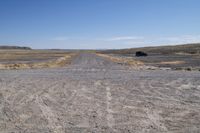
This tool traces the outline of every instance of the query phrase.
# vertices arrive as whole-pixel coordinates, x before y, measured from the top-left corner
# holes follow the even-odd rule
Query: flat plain
[[[5,133],[18,133],[27,132],[36,133],[40,132],[45,133],[59,133],[68,132],[72,133],[87,132],[105,132],[112,133],[117,132],[130,133],[153,132],[151,133],[159,132],[184,133],[193,132],[197,133],[200,132],[200,71],[185,71],[163,70],[137,70],[113,62],[106,58],[98,56],[93,53],[80,53],[71,60],[71,63],[61,68],[24,69],[20,70],[0,70],[0,132]]]

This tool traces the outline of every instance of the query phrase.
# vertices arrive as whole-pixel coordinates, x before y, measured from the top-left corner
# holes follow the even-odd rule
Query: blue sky
[[[0,0],[0,45],[18,45],[29,46],[33,48],[46,48],[87,49],[102,48],[100,49],[109,48],[120,48],[139,47],[146,46],[176,44],[200,42],[200,0]]]

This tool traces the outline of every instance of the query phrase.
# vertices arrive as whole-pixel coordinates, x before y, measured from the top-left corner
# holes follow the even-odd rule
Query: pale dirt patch
[[[163,61],[165,62],[160,62],[160,64],[168,64],[173,65],[182,64],[186,63],[183,61]]]

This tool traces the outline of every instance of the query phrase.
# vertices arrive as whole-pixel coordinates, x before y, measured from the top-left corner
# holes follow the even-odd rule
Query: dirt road
[[[71,65],[64,68],[54,69],[22,70],[0,70],[0,133],[9,133],[13,132],[18,133],[47,133],[51,132],[60,133],[64,132],[68,133],[91,132],[121,132],[125,133],[158,132],[186,132],[200,132],[200,72],[165,71],[157,70],[152,71],[148,70],[130,70],[123,66],[116,64],[94,54],[82,53],[73,60]]]

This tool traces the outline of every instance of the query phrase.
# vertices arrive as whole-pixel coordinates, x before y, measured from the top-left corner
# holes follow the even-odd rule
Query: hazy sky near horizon
[[[91,49],[98,48],[102,49],[109,48],[124,48],[148,46],[189,43],[200,42],[200,0],[0,0],[0,45],[18,45],[29,46],[33,48],[46,48],[85,49]]]

